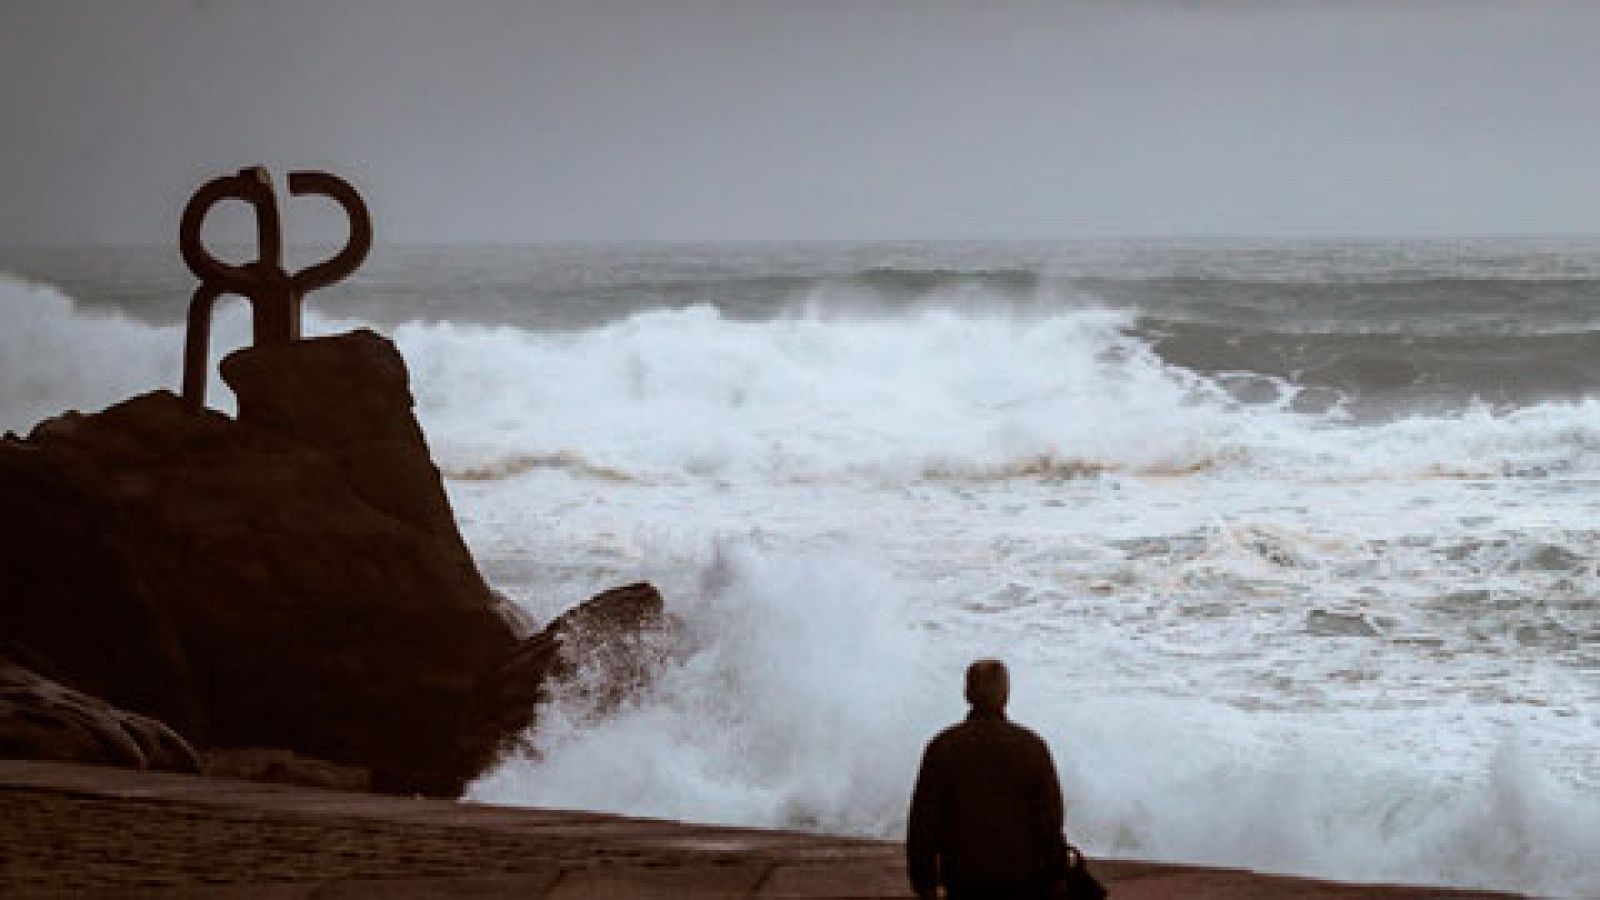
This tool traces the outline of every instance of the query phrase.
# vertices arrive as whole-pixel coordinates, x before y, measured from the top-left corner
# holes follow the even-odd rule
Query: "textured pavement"
[[[0,897],[252,898],[336,900],[340,898],[405,898],[908,897],[899,843],[699,825],[580,812],[488,806],[64,764],[0,760]],[[1338,885],[1229,870],[1122,861],[1097,861],[1092,867],[1117,900],[1236,898],[1456,898],[1505,896],[1412,888]]]

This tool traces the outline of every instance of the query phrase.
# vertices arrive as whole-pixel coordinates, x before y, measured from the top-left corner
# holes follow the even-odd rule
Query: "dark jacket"
[[[1063,802],[1053,762],[1046,744],[1031,731],[1007,720],[1002,713],[973,710],[966,721],[943,731],[927,745],[911,803],[906,847],[909,879],[919,896],[930,896],[940,883],[952,894],[1041,893],[1057,865],[1064,861]]]

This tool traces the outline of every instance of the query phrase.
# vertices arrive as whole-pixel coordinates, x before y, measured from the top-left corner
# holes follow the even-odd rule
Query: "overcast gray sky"
[[[408,0],[0,0],[0,243],[171,241],[186,196],[202,179],[260,160],[275,170],[324,167],[355,181],[373,206],[380,241],[711,239],[1036,238],[1193,235],[1399,235],[1600,233],[1600,3],[1203,3],[803,2]]]

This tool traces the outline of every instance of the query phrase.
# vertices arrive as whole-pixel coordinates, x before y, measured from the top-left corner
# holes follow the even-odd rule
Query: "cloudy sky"
[[[357,183],[373,207],[381,241],[716,239],[1032,238],[1197,235],[1406,235],[1600,233],[1600,4],[1539,2],[1017,3],[644,0],[555,2],[360,0],[0,0],[0,243],[170,241],[186,196],[204,178],[259,161],[275,170],[327,167]],[[306,212],[307,229],[331,222]]]

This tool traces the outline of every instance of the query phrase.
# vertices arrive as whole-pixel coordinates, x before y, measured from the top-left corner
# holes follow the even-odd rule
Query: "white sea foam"
[[[557,702],[536,737],[540,762],[507,765],[473,789],[479,799],[626,810],[687,818],[763,824],[780,823],[861,833],[888,834],[897,828],[918,748],[913,738],[939,720],[938,695],[920,689],[939,668],[927,664],[925,644],[907,624],[895,586],[869,567],[847,557],[775,559],[754,555],[746,548],[722,545],[703,570],[704,580],[674,611],[686,621],[684,658],[664,671],[658,686],[619,715],[593,722],[584,709]]]
[[[1124,314],[1090,309],[1025,320],[929,310],[905,319],[830,321],[800,318],[758,323],[729,321],[708,307],[641,313],[619,323],[579,332],[540,332],[446,323],[402,324],[391,331],[412,368],[418,410],[444,470],[488,478],[553,464],[616,477],[807,481],[861,478],[893,481],[1067,476],[1102,471],[1160,475],[1205,471],[1300,478],[1404,478],[1592,471],[1600,457],[1600,401],[1550,403],[1500,415],[1483,408],[1356,429],[1332,415],[1289,412],[1292,390],[1271,406],[1240,406],[1208,379],[1166,364],[1124,330]],[[0,301],[9,313],[1,369],[0,426],[17,429],[62,408],[95,409],[132,392],[176,384],[181,358],[182,328],[148,326],[113,315],[85,315],[52,288],[0,278]],[[218,314],[212,359],[247,341],[243,304],[223,304]],[[232,396],[211,376],[210,402],[227,408]],[[345,324],[311,320],[311,333]]]
[[[929,311],[898,320],[733,322],[706,308],[642,313],[620,323],[571,334],[444,324],[403,324],[394,333],[415,369],[419,409],[446,470],[486,478],[552,463],[642,479],[718,478],[738,481],[872,479],[903,483],[932,478],[1060,477],[1102,471],[1160,475],[1200,471],[1301,478],[1415,478],[1590,471],[1600,459],[1600,402],[1550,403],[1500,415],[1483,408],[1357,429],[1337,416],[1291,412],[1292,389],[1271,405],[1245,407],[1208,379],[1168,365],[1122,330],[1126,317],[1105,311],[1078,311],[1030,321]]]
[[[490,578],[541,619],[603,587],[645,576],[662,586],[686,631],[655,686],[616,714],[599,716],[570,691],[543,712],[535,759],[513,760],[474,787],[475,798],[897,836],[918,752],[933,730],[960,715],[960,668],[975,655],[1001,654],[1016,672],[1015,714],[1049,739],[1062,772],[1072,835],[1092,852],[1232,864],[1333,876],[1498,886],[1565,895],[1600,893],[1600,751],[1596,509],[1600,406],[1594,401],[1534,406],[1506,415],[1482,409],[1366,427],[1277,405],[1241,406],[1205,378],[1164,364],[1112,312],[1076,311],[1024,319],[924,309],[899,318],[730,321],[706,308],[638,314],[609,326],[563,333],[413,322],[390,330],[407,358],[422,418],[468,539]],[[0,427],[21,430],[63,408],[89,409],[177,381],[183,331],[79,312],[58,291],[0,279]],[[221,310],[213,356],[244,341],[248,325],[237,303]],[[1318,611],[1365,624],[1370,636],[1320,636],[1309,626]],[[312,318],[312,334],[349,325]],[[228,404],[213,375],[212,404]]]
[[[181,327],[155,327],[113,313],[91,314],[78,311],[70,298],[50,286],[32,283],[0,274],[0,310],[5,315],[0,331],[0,430],[26,431],[42,419],[69,409],[95,411],[137,393],[160,388],[176,389],[181,377],[183,336]],[[247,312],[237,304],[224,304],[218,309],[211,348],[212,373],[221,354],[245,342],[249,324]],[[212,403],[231,410],[232,396],[213,374],[208,395]]]
[[[1549,742],[1528,742],[1523,733],[1560,730],[1561,722],[1536,710],[1506,710],[1507,720],[1493,723],[1465,709],[1248,711],[1209,699],[1199,690],[1151,690],[1161,673],[1118,673],[1138,634],[1110,635],[1087,621],[1078,635],[1030,627],[968,628],[960,617],[911,602],[913,589],[844,551],[792,553],[717,541],[697,587],[674,592],[674,611],[687,622],[683,657],[665,668],[656,686],[618,713],[596,720],[578,692],[556,694],[534,736],[534,754],[511,760],[472,788],[473,799],[896,837],[902,833],[909,787],[924,740],[960,714],[960,666],[977,655],[1003,655],[1015,670],[1014,714],[1049,740],[1062,773],[1071,836],[1096,854],[1243,865],[1336,878],[1489,886],[1581,896],[1600,889],[1591,861],[1600,848],[1596,786],[1578,787],[1550,775]]]

